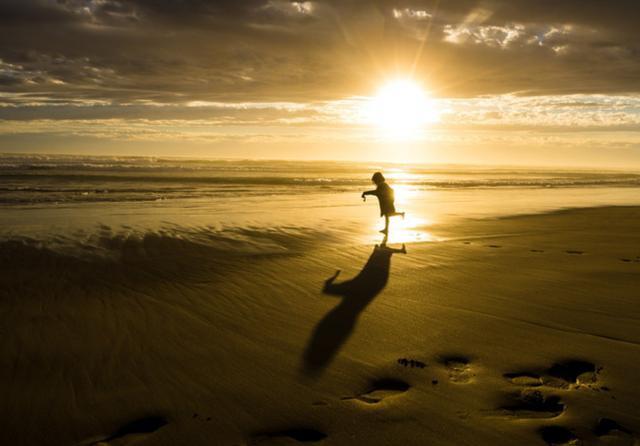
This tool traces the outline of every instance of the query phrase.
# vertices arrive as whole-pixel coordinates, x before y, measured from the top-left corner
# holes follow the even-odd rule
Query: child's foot
[[[401,215],[403,220],[405,219],[405,212],[401,212],[400,215]]]

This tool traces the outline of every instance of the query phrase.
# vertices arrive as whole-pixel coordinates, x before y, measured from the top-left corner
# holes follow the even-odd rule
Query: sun
[[[366,106],[366,113],[370,122],[380,128],[385,135],[400,138],[410,138],[419,135],[427,124],[436,122],[439,117],[434,102],[420,84],[410,79],[395,79],[387,82],[380,87],[375,96],[370,99]]]

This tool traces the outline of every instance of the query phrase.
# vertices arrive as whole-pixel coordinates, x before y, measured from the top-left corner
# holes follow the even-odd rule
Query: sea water
[[[374,196],[363,202],[360,195],[362,191],[374,188],[370,181],[372,172],[381,170],[396,192],[396,209],[406,212],[406,219],[393,218],[391,238],[394,242],[426,242],[439,240],[430,228],[457,219],[493,217],[546,212],[567,208],[618,205],[640,205],[640,172],[593,170],[515,168],[476,166],[419,166],[398,164],[245,160],[218,160],[142,157],[110,157],[43,155],[1,155],[0,160],[0,239],[87,253],[109,251],[115,240],[141,239],[150,234],[236,252],[280,252],[315,243],[338,244],[375,242],[382,223]]]

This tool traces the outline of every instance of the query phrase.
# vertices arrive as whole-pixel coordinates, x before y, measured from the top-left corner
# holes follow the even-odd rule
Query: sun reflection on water
[[[428,230],[430,225],[432,224],[429,220],[411,215],[406,215],[404,219],[400,217],[393,217],[391,220],[388,241],[388,243],[402,243],[425,242],[432,242],[440,240]]]
[[[390,226],[387,243],[389,244],[406,243],[429,242],[441,241],[441,238],[434,235],[429,229],[432,224],[431,220],[407,214],[403,220],[400,216],[391,218]],[[379,243],[379,241],[382,236],[378,231],[384,226],[384,220],[381,219],[370,225],[370,235],[367,242]]]
[[[406,212],[404,220],[401,216],[391,217],[387,244],[402,243],[433,242],[442,240],[442,238],[436,236],[430,231],[430,227],[436,222],[423,215],[416,215],[411,211],[417,207],[412,205],[423,191],[411,184],[419,175],[408,172],[400,168],[394,168],[385,170],[385,175],[394,191],[395,201],[395,205],[397,212]],[[370,228],[372,234],[367,241],[379,243],[381,235],[377,232],[384,226],[384,221],[382,218],[371,224]]]
[[[396,207],[401,207],[407,204],[417,195],[418,191],[413,187],[409,185],[400,183],[393,186],[395,198]],[[405,209],[399,209],[401,211]]]

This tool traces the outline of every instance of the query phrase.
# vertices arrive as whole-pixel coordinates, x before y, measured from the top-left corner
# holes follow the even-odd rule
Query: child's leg
[[[396,216],[400,215],[404,220],[405,215],[405,212],[395,212],[388,215],[392,216]]]
[[[384,229],[379,232],[381,232],[385,234],[389,233],[388,232],[389,222],[389,215],[385,215],[385,227]]]

